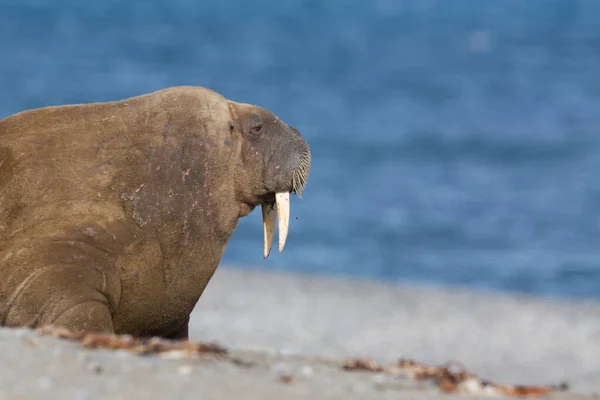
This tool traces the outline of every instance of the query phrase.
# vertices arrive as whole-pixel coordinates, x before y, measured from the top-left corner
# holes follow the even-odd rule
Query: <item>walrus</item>
[[[232,101],[211,89],[191,86],[177,86],[115,101],[50,106],[19,112],[0,121],[0,325],[8,327],[61,327],[77,332],[98,332],[182,340],[188,339],[188,325],[190,314],[216,270],[239,220],[261,205],[263,220],[264,259],[269,256],[277,223],[279,231],[279,252],[283,251],[287,237],[290,213],[290,194],[302,196],[310,172],[311,156],[309,147],[299,131],[260,106]]]

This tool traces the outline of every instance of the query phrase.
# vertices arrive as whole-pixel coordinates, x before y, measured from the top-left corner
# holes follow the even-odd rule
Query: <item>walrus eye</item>
[[[263,128],[263,122],[259,115],[254,114],[250,116],[250,121],[249,121],[247,126],[250,128],[249,133],[256,136],[262,134]]]

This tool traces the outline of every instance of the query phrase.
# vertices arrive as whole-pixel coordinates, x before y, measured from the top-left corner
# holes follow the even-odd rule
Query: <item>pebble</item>
[[[313,368],[307,365],[305,366],[303,366],[300,371],[301,375],[308,377],[313,376],[314,373]]]
[[[94,362],[90,362],[88,365],[88,368],[94,373],[99,374],[105,371],[102,365],[98,363]]]
[[[374,382],[374,383],[380,385],[386,383],[389,379],[390,378],[383,374],[377,374],[372,378]]]
[[[276,373],[279,380],[284,382],[286,383],[290,383],[293,379],[293,374],[290,367],[286,364],[281,362],[280,363],[276,363],[272,368]]]
[[[181,375],[187,375],[191,374],[192,370],[192,367],[189,365],[185,365],[177,368],[177,373]]]

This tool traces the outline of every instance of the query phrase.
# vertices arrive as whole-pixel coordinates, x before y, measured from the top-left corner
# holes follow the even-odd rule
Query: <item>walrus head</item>
[[[235,120],[231,125],[231,129],[239,132],[241,138],[235,176],[237,197],[249,212],[260,203],[262,210],[264,237],[264,258],[268,258],[273,242],[276,218],[278,220],[279,234],[279,252],[283,251],[288,233],[290,213],[290,194],[296,194],[301,198],[309,175],[311,163],[311,155],[309,147],[298,130],[282,121],[270,111],[254,105],[230,102],[230,109]]]

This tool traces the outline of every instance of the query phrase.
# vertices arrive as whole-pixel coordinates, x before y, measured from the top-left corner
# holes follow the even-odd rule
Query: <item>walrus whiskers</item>
[[[302,194],[306,187],[308,176],[310,172],[311,158],[310,151],[302,154],[301,160],[298,168],[294,171],[292,181],[293,192],[297,194],[302,199]]]

